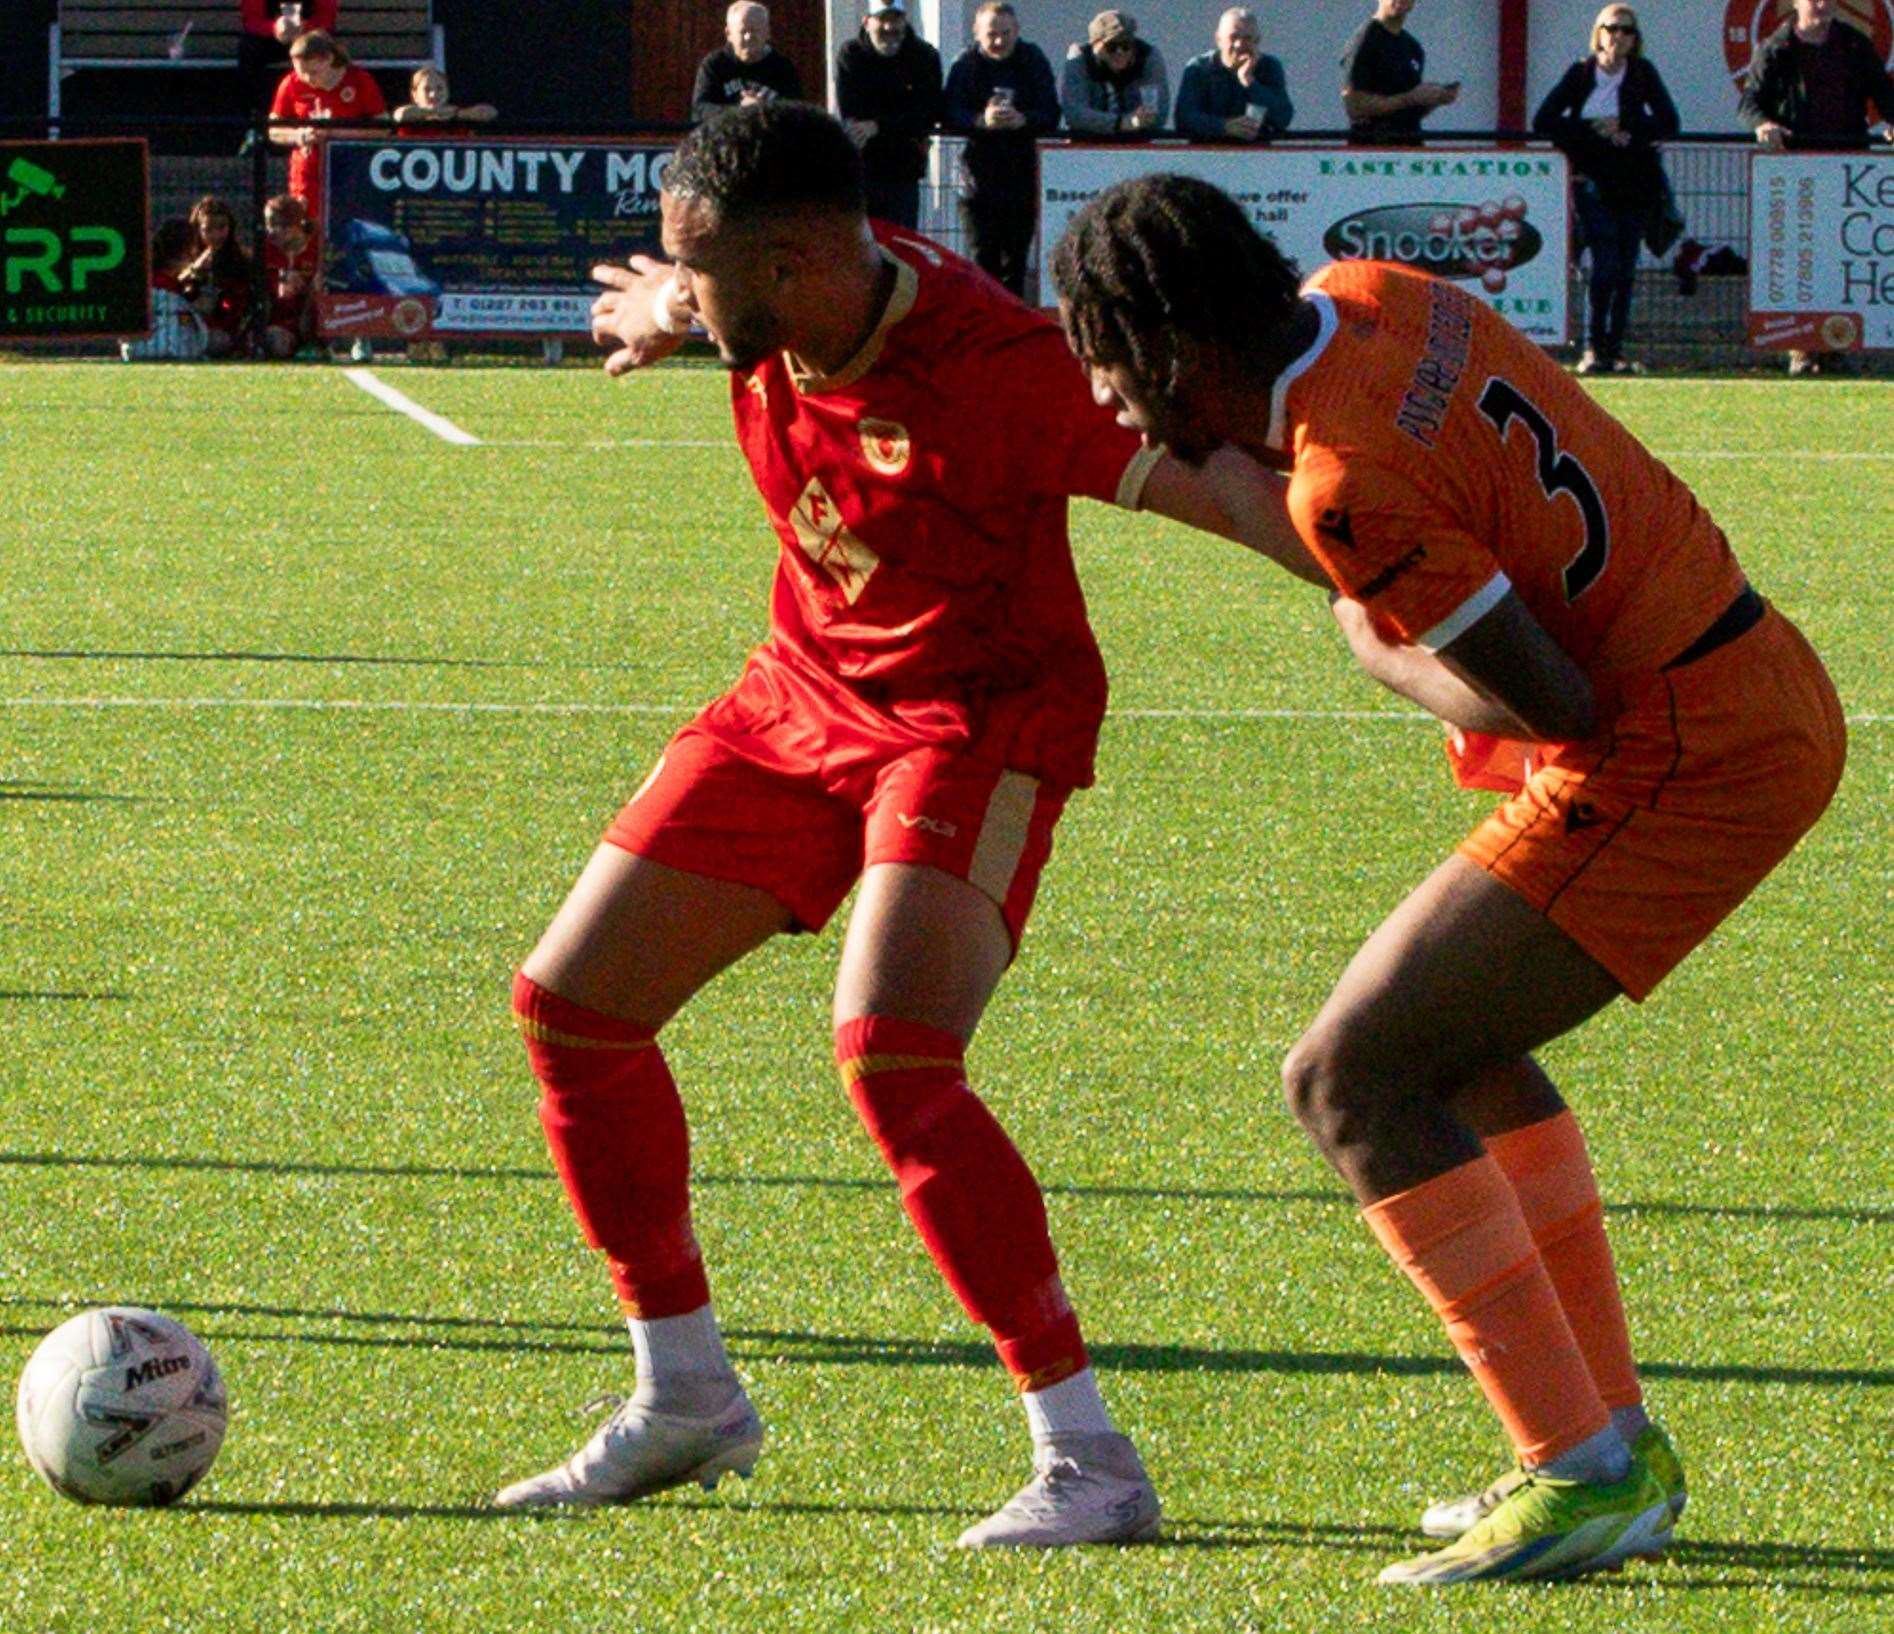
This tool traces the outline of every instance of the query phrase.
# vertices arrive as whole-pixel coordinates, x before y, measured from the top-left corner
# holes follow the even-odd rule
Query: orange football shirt
[[[1445,647],[1512,589],[1569,656],[1610,692],[1626,676],[1653,671],[1690,646],[1742,590],[1745,581],[1722,532],[1684,484],[1539,348],[1481,302],[1450,282],[1384,263],[1346,262],[1323,268],[1304,285],[1322,320],[1318,339],[1276,383],[1268,442],[1294,458],[1287,504],[1298,532],[1342,592],[1362,602],[1386,635],[1434,650]]]

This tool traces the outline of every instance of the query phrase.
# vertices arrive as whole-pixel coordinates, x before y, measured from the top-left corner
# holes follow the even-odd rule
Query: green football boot
[[[1422,1535],[1444,1539],[1457,1538],[1490,1513],[1525,1480],[1527,1471],[1516,1465],[1480,1492],[1438,1502],[1426,1509],[1421,1520]],[[1687,1498],[1686,1478],[1681,1461],[1665,1431],[1653,1421],[1634,1442],[1633,1454],[1646,1462],[1666,1492],[1672,1524],[1683,1513]],[[1660,1549],[1670,1542],[1667,1527]]]
[[[1586,1483],[1529,1472],[1482,1518],[1446,1548],[1386,1567],[1377,1579],[1384,1584],[1434,1584],[1574,1577],[1617,1567],[1630,1557],[1652,1553],[1672,1521],[1667,1492],[1644,1459],[1634,1455],[1626,1478],[1613,1483]]]

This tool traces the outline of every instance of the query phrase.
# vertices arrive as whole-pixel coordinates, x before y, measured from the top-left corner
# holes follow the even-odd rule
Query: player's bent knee
[[[1343,1034],[1337,1028],[1310,1029],[1292,1048],[1282,1066],[1284,1099],[1291,1113],[1321,1151],[1328,1152],[1371,1142],[1379,1118],[1395,1095],[1384,1079],[1351,1061]]]

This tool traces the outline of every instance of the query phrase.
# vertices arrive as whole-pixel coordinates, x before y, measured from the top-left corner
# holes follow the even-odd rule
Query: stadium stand
[[[237,65],[238,12],[231,0],[60,0],[55,21],[50,25],[48,95],[49,117],[59,118],[62,80],[78,69],[161,69]],[[444,29],[433,20],[431,0],[347,0],[345,38],[355,61],[368,68],[415,68],[426,65],[444,67]]]

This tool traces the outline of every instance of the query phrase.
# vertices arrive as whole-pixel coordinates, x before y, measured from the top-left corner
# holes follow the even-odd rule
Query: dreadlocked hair
[[[820,109],[803,103],[771,101],[725,109],[698,127],[678,146],[663,177],[663,189],[675,198],[700,200],[722,222],[810,207],[861,216],[865,208],[862,164],[858,150],[839,122]]]
[[[1126,363],[1137,377],[1162,392],[1176,388],[1189,349],[1180,339],[1216,347],[1258,364],[1297,308],[1300,278],[1296,267],[1250,221],[1242,208],[1214,185],[1178,174],[1154,174],[1115,184],[1085,206],[1074,219],[1054,253],[1053,274],[1072,348],[1088,363]]]

